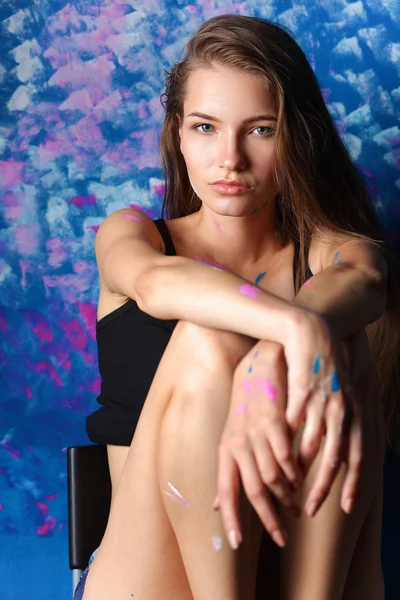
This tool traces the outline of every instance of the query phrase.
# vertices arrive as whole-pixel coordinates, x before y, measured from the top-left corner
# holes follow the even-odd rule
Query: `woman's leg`
[[[208,342],[182,374],[181,382],[166,410],[160,431],[159,482],[166,511],[177,537],[185,568],[195,600],[208,600],[214,598],[220,600],[254,600],[257,566],[262,527],[258,518],[241,490],[241,513],[244,541],[237,552],[233,552],[226,538],[220,513],[213,511],[212,506],[216,494],[218,446],[227,416],[232,387],[233,367],[229,357],[233,349],[241,347],[243,355],[257,342],[253,339],[250,344],[229,333],[211,332],[212,338],[218,340],[213,349],[213,343]],[[195,326],[186,338],[188,353],[195,344],[199,329]],[[171,483],[184,498],[177,498]],[[224,348],[223,339],[227,342]]]
[[[354,509],[350,515],[346,515],[340,507],[341,491],[345,473],[343,464],[327,498],[315,517],[309,518],[303,513],[299,520],[293,520],[284,508],[280,507],[281,516],[286,522],[289,538],[288,543],[282,552],[282,562],[281,579],[282,595],[279,600],[383,600],[383,582],[380,555],[380,544],[382,513],[384,442],[384,431],[379,394],[368,395],[360,389],[360,398],[369,398],[364,406],[364,435],[363,439],[364,457],[361,470],[360,486]],[[318,455],[307,475],[302,495],[303,506],[321,460]],[[295,449],[298,447],[302,431],[300,431],[295,442]],[[369,381],[367,373],[363,381]]]
[[[384,583],[383,574],[381,566],[381,542],[382,520],[383,494],[381,491],[375,497],[364,523],[358,539],[347,577],[342,600],[384,600]],[[383,480],[381,484],[383,489]]]
[[[211,509],[216,489],[217,447],[228,409],[234,365],[257,341],[240,335],[206,329],[179,321],[160,363],[148,394],[114,497],[106,532],[87,579],[84,600],[120,600],[131,597],[155,600],[168,596],[177,600],[202,600],[211,596],[223,600],[250,599],[254,596],[255,576],[261,527],[249,504],[243,501],[244,541],[239,551],[233,552],[225,539],[220,515]],[[178,499],[179,492],[186,502]]]

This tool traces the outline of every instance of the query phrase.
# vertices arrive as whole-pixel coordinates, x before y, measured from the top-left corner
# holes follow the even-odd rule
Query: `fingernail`
[[[283,530],[278,530],[274,531],[271,535],[272,539],[281,547],[285,547],[287,540],[287,535],[286,531],[282,529]]]
[[[229,535],[228,535],[230,546],[231,544],[232,549],[236,550],[238,548],[239,544],[239,539],[236,531],[232,529],[232,530],[229,531]]]
[[[347,498],[344,503],[344,508],[346,513],[350,513],[352,509],[353,505],[353,499],[351,498]]]
[[[313,517],[318,507],[318,503],[314,501],[307,504],[306,509],[306,513],[307,513],[309,517]]]

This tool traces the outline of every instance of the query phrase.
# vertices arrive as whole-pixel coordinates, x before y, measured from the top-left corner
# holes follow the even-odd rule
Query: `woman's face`
[[[276,123],[277,112],[271,97],[260,78],[242,71],[236,71],[215,65],[212,69],[194,71],[189,78],[184,105],[184,121],[179,120],[180,148],[185,160],[192,187],[203,203],[216,213],[228,215],[242,215],[249,214],[269,200],[273,200],[278,191],[273,175],[276,161],[276,138],[273,134]],[[245,195],[237,195],[231,196],[221,195],[210,187],[211,183],[222,178],[244,181],[252,187]],[[194,112],[202,113],[210,117],[188,116]],[[264,115],[264,117],[253,120],[256,115]]]

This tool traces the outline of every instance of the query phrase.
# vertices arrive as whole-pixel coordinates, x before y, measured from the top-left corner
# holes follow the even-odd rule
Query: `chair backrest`
[[[67,448],[68,494],[69,562],[71,570],[78,569],[85,569],[92,553],[99,545],[105,532],[109,514],[111,499],[111,484],[108,465],[107,450],[105,445],[88,445]]]

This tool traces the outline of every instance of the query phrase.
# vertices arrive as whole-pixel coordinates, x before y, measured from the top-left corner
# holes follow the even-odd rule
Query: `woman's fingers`
[[[261,479],[254,456],[248,447],[242,446],[234,458],[222,445],[219,451],[219,465],[218,490],[219,504],[226,534],[232,548],[236,549],[242,540],[242,535],[239,510],[239,484],[238,471],[239,469],[245,493],[264,526],[276,543],[280,546],[284,546],[286,542],[286,534],[283,529],[281,522],[267,491]]]
[[[219,450],[218,473],[218,502],[226,534],[230,544],[233,549],[237,549],[242,540],[242,534],[239,505],[239,471],[238,466],[233,456],[221,445]]]
[[[304,478],[300,468],[296,460],[293,452],[291,435],[285,420],[284,413],[279,413],[270,425],[268,429],[268,437],[269,445],[276,461],[295,491],[299,491],[302,487]],[[259,459],[258,463],[260,467]]]
[[[362,421],[362,410],[358,402],[353,405],[353,421],[350,428],[348,458],[348,465],[345,480],[342,489],[341,506],[344,511],[349,514],[352,510],[360,479],[363,457]]]
[[[279,502],[289,510],[296,516],[300,513],[300,508],[290,487],[274,456],[270,446],[266,440],[262,433],[258,432],[252,439],[252,447],[258,468],[262,481],[271,491]]]
[[[238,463],[245,492],[249,501],[258,515],[265,528],[269,533],[274,541],[281,547],[285,546],[287,535],[283,528],[282,524],[271,500],[268,492],[262,480],[253,454],[250,449],[243,446],[238,452],[236,458]],[[276,477],[272,472],[271,476],[275,481]]]
[[[313,484],[307,498],[305,506],[305,510],[309,517],[313,517],[316,513],[328,495],[343,459],[343,452],[345,440],[343,425],[344,412],[343,405],[338,397],[332,399],[328,404],[326,414],[326,435],[320,464]]]
[[[306,420],[305,427],[302,434],[298,458],[299,463],[306,474],[309,468],[319,451],[322,437],[325,431],[325,421],[327,406],[331,393],[332,375],[326,375],[324,379],[319,383],[317,388],[309,400],[306,412]]]
[[[296,362],[293,367],[293,363],[289,364],[288,375],[288,393],[287,397],[288,399],[285,414],[286,422],[291,432],[292,436],[295,436],[303,420],[306,409],[307,402],[311,389],[311,378],[307,360],[303,360],[298,357]]]

